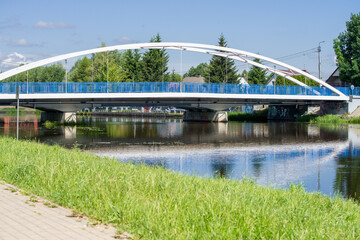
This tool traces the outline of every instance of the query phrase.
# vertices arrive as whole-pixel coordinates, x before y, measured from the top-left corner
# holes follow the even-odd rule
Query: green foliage
[[[239,75],[238,75],[234,60],[229,59],[225,57],[216,56],[214,55],[211,59],[205,73],[206,74],[205,81],[212,83],[237,83],[238,81]],[[223,47],[227,47],[227,43],[223,34],[221,34],[219,38],[218,45],[219,46]]]
[[[73,82],[91,82],[92,80],[92,60],[86,57],[83,58],[78,60],[77,60],[74,65],[70,71],[68,75],[69,76],[69,80]]]
[[[77,82],[90,82],[94,80],[94,82],[107,82],[105,81],[114,82],[121,82],[126,81],[127,77],[126,73],[124,69],[123,64],[124,60],[122,54],[118,51],[111,51],[107,52],[94,53],[90,59],[85,56],[77,61],[69,72],[68,75],[70,81]],[[105,47],[105,43],[102,43],[101,47]]]
[[[49,146],[28,141],[18,141],[0,137],[0,178],[9,183],[14,184],[25,191],[42,197],[57,204],[65,206],[99,221],[114,224],[120,232],[125,231],[140,239],[328,239],[360,239],[360,206],[352,201],[323,196],[317,193],[306,193],[302,187],[290,186],[288,190],[283,190],[257,186],[250,180],[237,181],[224,179],[209,179],[177,174],[159,167],[151,167],[118,162],[114,159],[101,158],[88,153],[83,153],[79,149],[67,150],[57,146]]]
[[[304,115],[299,117],[299,118],[296,119],[297,122],[303,122],[307,123],[315,121],[315,120],[317,117],[317,115],[309,114],[308,115]]]
[[[258,84],[263,85],[267,83],[266,72],[266,70],[256,66],[252,66],[249,72],[248,73],[248,83],[251,84]],[[255,59],[254,62],[261,63],[259,59]]]
[[[165,49],[149,49],[148,51],[144,53],[143,58],[143,81],[148,82],[161,82],[164,78],[164,81],[168,81],[169,77],[167,72],[168,68],[167,66],[169,59],[168,53],[167,53]],[[150,42],[161,42],[161,38],[159,34],[158,33],[155,37],[151,38]]]
[[[184,78],[187,77],[198,77],[200,75],[203,77],[207,76],[206,75],[206,69],[208,68],[208,64],[206,63],[200,63],[199,65],[195,67],[191,67],[188,72],[184,74]]]
[[[173,82],[180,82],[181,80],[181,75],[174,72],[176,71],[173,69],[170,75],[170,80],[168,81]]]
[[[339,76],[342,81],[351,83],[356,86],[360,86],[360,24],[360,13],[358,14],[352,14],[350,20],[351,21],[346,22],[346,31],[342,33],[335,39],[333,44],[336,56],[337,56],[337,64],[339,68]]]
[[[320,116],[312,115],[305,115],[298,118],[297,121],[300,122],[320,123],[323,123],[328,124],[326,123],[335,124],[348,124],[346,123],[356,124],[360,123],[360,119],[359,117],[355,117],[347,119],[342,117],[338,115],[333,115],[329,114],[329,115]]]
[[[326,116],[321,116],[317,117],[313,120],[310,122],[315,123],[346,123],[346,120],[341,118],[340,116],[336,115],[324,115]]]
[[[265,109],[260,111],[255,111],[252,113],[234,112],[229,112],[228,115],[228,120],[230,121],[249,122],[267,122],[268,110],[269,109]]]
[[[316,87],[320,86],[319,83],[316,82],[312,80],[305,77],[305,76],[300,75],[298,76],[291,76],[294,78],[304,83],[309,86],[316,86]],[[276,81],[276,85],[297,85],[297,84],[281,76],[277,76]]]
[[[143,63],[141,60],[141,55],[138,49],[134,50],[129,50],[125,51],[124,56],[124,62],[123,66],[126,72],[126,77],[127,81],[139,82],[142,81],[143,77],[143,72],[142,74],[143,68]]]
[[[64,69],[62,64],[61,63],[57,63],[52,65],[40,67],[33,69],[29,70],[28,73],[24,72],[21,73],[3,80],[3,82],[26,82],[28,76],[29,82],[63,82],[65,79],[65,69]]]

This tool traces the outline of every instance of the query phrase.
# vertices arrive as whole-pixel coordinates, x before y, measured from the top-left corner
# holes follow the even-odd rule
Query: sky
[[[282,61],[318,76],[318,57],[317,46],[321,42],[322,78],[326,80],[336,68],[336,60],[333,48],[333,40],[342,32],[346,31],[346,22],[350,20],[350,15],[360,13],[360,0],[354,0],[274,0],[270,1],[262,0],[253,1],[233,0],[196,0],[168,1],[156,0],[148,1],[134,0],[130,1],[116,0],[64,0],[60,1],[40,0],[0,0],[0,71],[5,71],[15,67],[24,62],[30,62],[62,54],[99,47],[103,41],[108,46],[123,44],[147,42],[159,32],[163,42],[181,42],[210,44],[217,45],[219,36],[223,33],[229,47],[256,53]],[[183,52],[181,64],[180,51],[170,50],[169,70],[184,74],[190,67],[210,60],[211,56],[198,53]],[[243,63],[236,63],[239,71],[251,68]],[[76,58],[68,61],[69,69]]]

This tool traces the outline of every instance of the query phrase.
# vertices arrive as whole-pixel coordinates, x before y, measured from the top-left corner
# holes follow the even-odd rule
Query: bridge
[[[117,50],[140,49],[173,49],[183,51],[188,51],[220,56],[262,68],[268,71],[294,82],[298,86],[285,86],[279,85],[267,86],[263,85],[199,83],[167,82],[77,82],[48,82],[44,83],[34,82],[26,82],[16,83],[0,82],[0,105],[15,105],[16,100],[15,96],[16,86],[20,87],[20,98],[21,106],[31,107],[47,111],[48,115],[54,116],[54,120],[64,119],[64,113],[74,112],[86,107],[130,105],[145,106],[173,106],[183,108],[188,110],[184,118],[188,120],[197,120],[220,121],[227,119],[225,109],[242,104],[281,105],[289,106],[308,105],[317,105],[323,102],[336,103],[349,102],[352,98],[348,96],[350,90],[335,88],[308,73],[282,62],[257,54],[235,49],[204,44],[159,42],[161,43],[146,43],[119,45],[93,49],[56,56],[18,67],[0,74],[0,81],[25,71],[41,66],[75,57],[101,52],[105,52]],[[311,87],[290,76],[289,72],[302,75],[318,83],[321,87]],[[272,67],[253,61],[254,57],[273,65]]]

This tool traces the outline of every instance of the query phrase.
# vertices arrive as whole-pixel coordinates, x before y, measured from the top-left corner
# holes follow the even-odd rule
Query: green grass
[[[19,115],[25,115],[27,111],[28,112],[32,112],[36,115],[41,115],[41,112],[43,111],[36,109],[29,109],[19,108]],[[1,109],[0,110],[0,111],[4,111],[7,113],[5,113],[6,115],[13,116],[17,114],[17,109],[15,108],[3,108]]]
[[[257,186],[250,180],[238,181],[222,179],[208,179],[181,175],[158,167],[120,163],[112,159],[102,158],[76,150],[67,150],[57,146],[49,146],[28,141],[17,141],[6,138],[0,138],[0,178],[4,181],[15,185],[23,190],[40,196],[53,202],[85,214],[97,220],[114,224],[121,231],[127,231],[138,238],[151,239],[360,239],[360,205],[350,200],[345,201],[339,198],[331,199],[317,193],[313,194],[305,193],[301,187],[291,186],[289,191]]]
[[[250,122],[267,122],[268,109],[264,109],[266,110],[256,111],[255,111],[251,114],[252,113],[233,112],[228,112],[228,120],[231,121]]]
[[[308,115],[299,116],[301,117],[297,118],[297,122],[304,122],[309,123],[313,121],[317,118],[317,116],[312,114],[310,114]]]
[[[349,118],[347,119],[337,115],[326,115],[322,116],[308,115],[304,115],[297,119],[298,122],[302,122],[319,123],[323,123],[340,124],[344,124],[349,123],[356,124],[360,123],[360,118],[358,117]]]

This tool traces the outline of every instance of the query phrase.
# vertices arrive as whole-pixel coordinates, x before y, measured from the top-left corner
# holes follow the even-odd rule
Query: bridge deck
[[[108,83],[104,82],[84,83],[73,82],[69,83],[38,83],[0,83],[0,105],[16,105],[16,97],[15,93],[17,84],[20,88],[20,100],[22,106],[32,107],[44,110],[53,110],[67,112],[79,110],[86,107],[101,106],[107,105],[128,106],[134,105],[141,106],[173,106],[188,109],[202,108],[216,110],[223,110],[233,106],[237,106],[241,104],[250,104],[269,105],[269,104],[286,105],[317,104],[324,101],[349,101],[349,96],[339,96],[324,88],[319,87],[281,86],[251,85],[227,84],[191,83],[147,82],[125,83]]]

